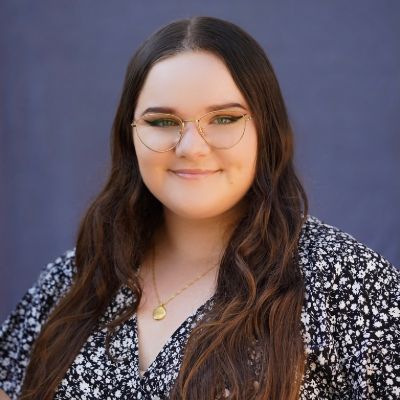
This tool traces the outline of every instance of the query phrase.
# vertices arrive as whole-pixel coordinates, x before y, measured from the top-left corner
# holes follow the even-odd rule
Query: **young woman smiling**
[[[0,374],[3,389],[14,399],[181,399],[200,400],[221,398],[290,400],[299,399],[395,399],[399,394],[399,274],[386,260],[345,233],[308,215],[307,198],[293,168],[293,136],[278,83],[264,51],[246,32],[228,22],[204,16],[173,22],[152,35],[137,51],[127,69],[122,96],[113,125],[112,166],[107,184],[89,209],[80,227],[76,247],[49,265],[2,328]]]

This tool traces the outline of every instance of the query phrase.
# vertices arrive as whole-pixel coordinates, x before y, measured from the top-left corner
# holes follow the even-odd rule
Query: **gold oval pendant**
[[[153,312],[153,319],[158,320],[162,320],[166,315],[166,310],[164,306],[162,305],[160,305],[154,309]]]

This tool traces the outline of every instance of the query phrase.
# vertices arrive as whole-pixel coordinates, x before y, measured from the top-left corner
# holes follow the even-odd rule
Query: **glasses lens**
[[[146,114],[137,121],[136,126],[138,136],[144,145],[153,150],[158,151],[166,151],[174,147],[179,142],[181,126],[180,120],[175,116],[168,114],[161,114],[154,113],[150,114]]]
[[[237,111],[216,111],[205,115],[205,116],[200,119],[200,124],[204,137],[209,144],[210,145],[217,148],[230,148],[239,142],[244,134],[246,121],[243,114]]]

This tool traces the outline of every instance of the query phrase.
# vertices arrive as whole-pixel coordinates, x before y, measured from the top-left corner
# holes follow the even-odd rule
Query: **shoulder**
[[[59,300],[68,290],[72,285],[76,270],[75,263],[75,249],[67,251],[45,266],[40,273],[38,278],[33,286],[27,291],[25,295],[17,305],[17,309],[14,315],[23,316],[27,314],[34,314],[42,323],[51,310]]]
[[[304,225],[299,244],[299,264],[304,277],[306,292],[306,299],[312,297],[315,301],[322,302],[331,307],[336,306],[343,310],[346,305],[354,309],[354,303],[361,304],[374,300],[376,305],[389,314],[397,315],[399,311],[396,307],[400,300],[400,271],[381,255],[360,242],[350,235],[333,226],[324,223],[318,219],[310,216]]]
[[[47,265],[40,274],[35,284],[25,294],[14,310],[0,328],[0,386],[14,399],[18,398],[26,367],[28,365],[31,349],[51,311],[72,285],[75,273],[75,249],[66,252]]]
[[[50,310],[68,290],[72,284],[76,270],[75,261],[75,249],[67,251],[53,261],[47,264],[46,266],[41,272],[36,282],[28,291],[20,303],[18,307],[32,307],[39,306],[41,309],[40,315],[44,316],[47,315]]]
[[[46,320],[48,315],[51,310],[64,295],[72,285],[76,269],[75,264],[75,249],[67,251],[52,262],[46,265],[41,272],[35,283],[25,294],[17,305],[14,311],[3,325],[3,329],[10,324],[16,326],[27,328],[29,325],[31,329],[37,328]]]
[[[314,275],[330,277],[341,275],[343,278],[354,279],[376,278],[383,277],[389,280],[400,280],[400,273],[391,263],[378,253],[357,240],[352,236],[336,227],[325,223],[313,216],[308,216],[307,220],[303,227],[299,241],[299,262],[303,273],[306,278]]]
[[[64,292],[71,285],[76,272],[75,255],[75,248],[71,250],[68,250],[54,260],[54,261],[47,264],[40,274],[36,285],[30,290],[35,290],[35,288],[44,288],[51,292]]]

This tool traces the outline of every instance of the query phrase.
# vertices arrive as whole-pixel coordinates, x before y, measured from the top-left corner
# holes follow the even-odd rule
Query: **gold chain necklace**
[[[177,291],[165,301],[161,301],[158,291],[156,283],[155,274],[155,253],[153,250],[152,261],[152,271],[153,283],[157,298],[159,305],[153,309],[153,320],[160,320],[164,319],[167,313],[165,306],[168,303],[177,296],[196,282],[217,266],[215,265],[205,271],[183,287]]]

